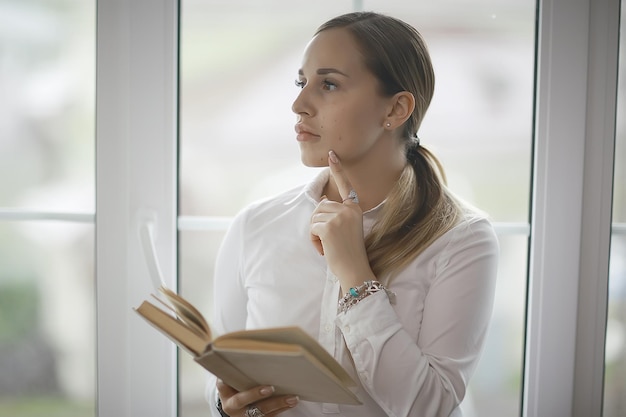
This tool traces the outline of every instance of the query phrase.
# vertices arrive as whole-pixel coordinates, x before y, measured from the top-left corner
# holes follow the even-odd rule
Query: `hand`
[[[232,417],[244,417],[249,406],[255,406],[267,417],[275,416],[283,412],[296,406],[298,402],[298,396],[273,396],[275,389],[271,386],[262,386],[239,392],[222,381],[218,379],[217,383],[217,387],[222,404],[222,408],[225,413]]]
[[[312,214],[310,230],[311,240],[320,254],[325,256],[330,269],[339,278],[344,293],[352,287],[360,285],[367,280],[375,279],[370,267],[364,242],[363,221],[363,214],[359,204],[349,197],[352,186],[336,154],[331,150],[329,154],[329,164],[332,176],[337,186],[342,202],[330,201],[324,196]]]

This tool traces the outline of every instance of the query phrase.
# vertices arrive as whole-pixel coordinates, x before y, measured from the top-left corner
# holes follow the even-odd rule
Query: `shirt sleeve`
[[[247,315],[246,307],[247,303],[247,294],[244,287],[242,271],[243,259],[245,251],[244,227],[246,211],[235,217],[224,238],[217,255],[213,280],[213,312],[212,325],[215,332],[214,336],[228,332],[244,329]]]
[[[243,262],[244,244],[243,234],[245,218],[245,212],[235,217],[222,242],[217,256],[213,280],[213,313],[211,323],[211,329],[214,337],[229,332],[245,328],[247,297],[242,279],[241,266]],[[217,400],[216,377],[208,373],[205,395],[210,407],[211,416],[220,417],[216,404]]]
[[[421,327],[417,340],[404,330],[396,313],[383,290],[364,299],[345,313],[338,315],[337,322],[354,362],[357,374],[364,388],[389,416],[449,416],[459,405],[465,394],[467,383],[477,364],[486,336],[492,311],[499,249],[496,237],[490,224],[484,219],[462,227],[437,257],[435,273],[426,296]]]

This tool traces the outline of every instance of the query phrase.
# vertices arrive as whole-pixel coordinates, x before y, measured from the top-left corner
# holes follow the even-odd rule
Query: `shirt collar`
[[[315,205],[317,205],[321,198],[323,190],[327,183],[330,177],[330,169],[328,168],[323,170],[310,182],[304,187],[303,193],[305,197]],[[379,204],[373,208],[364,212],[364,216],[365,216],[371,213],[371,216],[375,216],[376,213],[381,210],[385,203],[386,199]]]

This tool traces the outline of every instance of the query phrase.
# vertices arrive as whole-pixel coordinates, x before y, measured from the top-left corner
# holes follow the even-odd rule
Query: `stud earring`
[[[391,123],[387,122],[386,125],[386,127],[391,127]]]

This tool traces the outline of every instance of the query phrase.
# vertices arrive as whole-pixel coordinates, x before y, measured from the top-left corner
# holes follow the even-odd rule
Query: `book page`
[[[210,328],[206,320],[203,316],[200,311],[196,309],[193,305],[175,292],[164,286],[160,286],[159,291],[164,295],[174,308],[178,317],[191,327],[205,334],[208,340],[212,340],[212,336]]]
[[[134,310],[158,330],[164,334],[180,347],[184,349],[195,356],[203,354],[210,344],[205,335],[194,330],[181,320],[176,318],[147,301],[143,301],[141,305]]]

